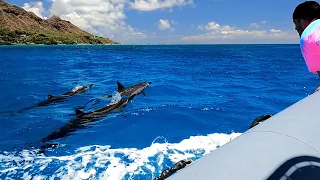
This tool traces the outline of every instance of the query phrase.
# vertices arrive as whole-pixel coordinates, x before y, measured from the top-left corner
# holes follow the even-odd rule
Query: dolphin
[[[48,100],[55,99],[64,99],[74,95],[79,94],[87,90],[93,86],[95,84],[89,84],[91,85],[82,86],[78,86],[71,91],[58,96],[54,96],[50,94],[48,96]]]
[[[62,138],[69,135],[72,132],[76,131],[76,130],[81,128],[85,128],[85,124],[92,122],[94,122],[102,118],[111,113],[113,113],[121,110],[127,106],[130,101],[137,95],[135,94],[134,94],[128,98],[123,98],[116,102],[113,102],[99,109],[91,111],[92,112],[84,112],[78,109],[75,110],[76,115],[76,119],[69,121],[69,123],[62,127],[58,130],[50,134],[46,137],[41,140],[43,142],[51,141],[52,140]],[[42,147],[48,147],[51,145],[46,145]]]
[[[121,96],[130,96],[134,94],[139,95],[139,94],[143,94],[144,96],[146,95],[144,91],[152,82],[142,82],[131,86],[126,88],[126,87],[121,84],[121,83],[117,81],[118,89],[117,88],[118,94],[119,92]],[[103,97],[112,97],[112,95],[106,95]]]
[[[120,95],[121,96],[127,96],[129,97],[134,94],[138,95],[141,94],[146,95],[144,91],[146,87],[148,87],[153,82],[142,82],[131,86],[127,88],[123,86],[120,82],[117,81],[118,88],[117,91]],[[101,97],[96,98],[92,99],[84,105],[77,108],[82,109],[84,109],[86,105],[87,105],[93,102],[93,104],[95,104],[99,103],[102,98],[110,98],[114,96],[110,94],[106,95],[104,95]]]
[[[95,84],[89,84],[91,85],[79,86],[75,87],[74,89],[70,91],[60,95],[56,96],[49,94],[47,97],[47,99],[34,105],[27,107],[17,111],[19,113],[21,113],[27,110],[38,107],[43,106],[47,106],[51,104],[51,103],[64,101],[66,99],[72,96],[82,93],[92,87]]]

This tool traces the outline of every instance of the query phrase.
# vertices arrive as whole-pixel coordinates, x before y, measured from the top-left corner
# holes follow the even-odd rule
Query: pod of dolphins
[[[90,122],[94,122],[106,116],[111,113],[118,112],[124,109],[128,104],[128,103],[132,101],[134,97],[141,94],[145,95],[144,91],[152,82],[141,82],[137,84],[127,87],[123,86],[120,82],[117,82],[118,88],[117,90],[121,97],[120,101],[112,102],[101,108],[88,112],[84,112],[79,109],[75,109],[75,114],[76,118],[70,121],[65,125],[57,130],[53,132],[46,137],[41,140],[42,143],[53,140],[65,137],[69,135],[70,133],[75,131],[81,128],[84,128],[86,124]],[[27,110],[37,107],[43,106],[47,106],[51,104],[56,102],[60,102],[64,101],[70,97],[80,94],[91,88],[94,84],[89,85],[76,87],[72,91],[56,96],[52,95],[48,95],[47,99],[32,106],[17,111],[17,113],[21,113]],[[58,147],[58,144],[44,144],[40,149],[39,153],[43,153],[46,149],[51,148]],[[108,98],[112,97],[111,93],[103,96],[104,97]]]
[[[88,112],[84,112],[79,109],[84,109],[84,106],[79,106],[81,107],[75,110],[75,114],[76,118],[68,122],[68,123],[57,130],[51,133],[47,136],[41,139],[41,142],[45,144],[40,147],[40,149],[38,153],[42,153],[49,148],[54,148],[59,146],[59,144],[49,144],[46,142],[53,140],[65,137],[71,133],[81,128],[85,128],[87,123],[94,122],[106,116],[111,113],[118,112],[124,109],[134,98],[136,96],[141,94],[146,95],[144,90],[149,86],[150,86],[152,82],[141,82],[137,84],[127,87],[123,86],[120,82],[116,82],[118,87],[117,92],[120,95],[121,99],[115,102],[111,102],[105,106],[101,108]],[[43,106],[47,106],[53,103],[62,102],[73,96],[78,95],[93,87],[95,85],[93,84],[83,86],[79,86],[75,88],[71,91],[60,95],[53,95],[49,94],[46,99],[34,105],[19,110],[14,113],[21,113],[30,109]],[[251,124],[248,129],[251,129],[253,127],[270,118],[274,114],[266,114],[256,118]],[[113,97],[112,93],[101,96],[104,98],[109,98]],[[93,101],[91,99],[87,104]]]

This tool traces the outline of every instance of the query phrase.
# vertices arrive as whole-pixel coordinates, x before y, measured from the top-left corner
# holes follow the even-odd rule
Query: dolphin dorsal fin
[[[119,82],[117,82],[118,88],[118,92],[121,92],[125,90],[125,87]]]
[[[75,110],[76,116],[80,116],[84,114],[84,112],[78,109]]]
[[[46,97],[49,99],[53,97],[54,96],[50,94]]]

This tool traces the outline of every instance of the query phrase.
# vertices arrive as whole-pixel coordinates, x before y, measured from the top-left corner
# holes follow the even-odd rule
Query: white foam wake
[[[13,153],[3,152],[0,153],[0,179],[10,178],[15,179],[21,178],[26,179],[106,179],[110,180],[127,179],[152,179],[160,175],[162,171],[172,165],[176,162],[183,159],[188,159],[195,160],[210,152],[215,150],[241,134],[242,133],[222,134],[215,133],[205,136],[193,136],[178,143],[158,143],[159,139],[155,139],[151,146],[143,149],[128,148],[118,149],[111,149],[110,146],[101,146],[97,145],[82,147],[77,149],[76,153],[70,156],[53,156],[49,157],[43,156],[36,156],[34,152],[30,151],[22,151],[17,155],[13,155]]]

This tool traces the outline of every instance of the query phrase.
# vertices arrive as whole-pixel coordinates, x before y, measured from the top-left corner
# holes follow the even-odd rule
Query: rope
[[[155,178],[154,180],[163,180],[169,177],[176,172],[181,169],[182,169],[192,162],[191,160],[182,160],[174,164],[174,166],[163,171],[160,176]]]

